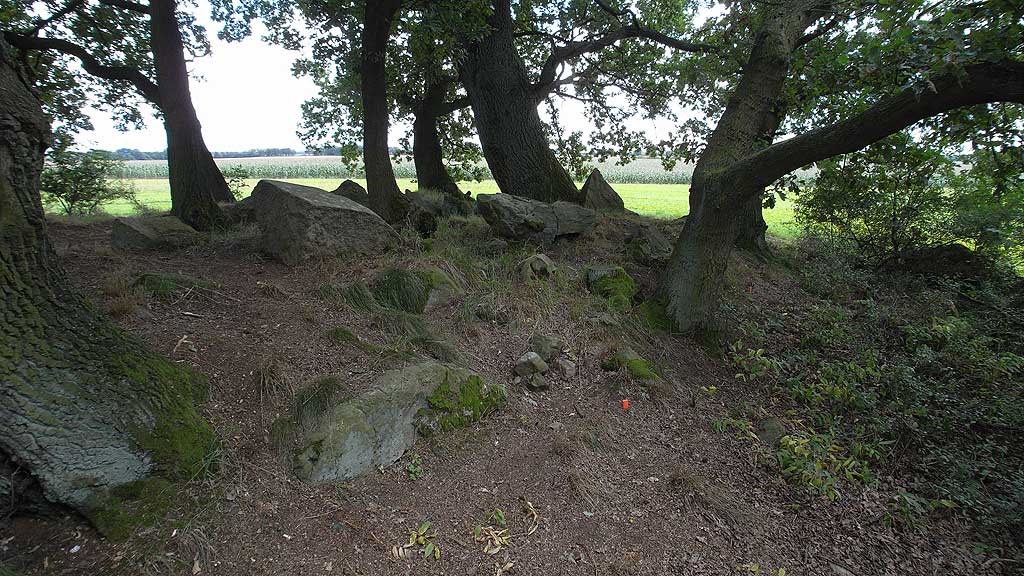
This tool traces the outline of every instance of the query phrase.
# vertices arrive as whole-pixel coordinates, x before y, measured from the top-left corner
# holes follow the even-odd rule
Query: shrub
[[[41,193],[44,201],[48,204],[57,204],[66,215],[87,215],[95,213],[102,204],[118,199],[135,200],[134,187],[126,181],[108,179],[124,170],[124,163],[105,151],[74,152],[61,148],[51,152],[41,176]]]
[[[935,148],[916,142],[905,133],[893,136],[861,151],[821,163],[813,184],[800,192],[796,200],[796,218],[811,233],[841,246],[852,247],[863,261],[874,266],[895,260],[916,249],[960,243],[994,256],[1008,258],[1019,265],[1022,259],[1021,245],[1024,240],[1024,179],[1005,175],[1007,164],[1019,165],[1019,154],[980,149],[957,164]]]
[[[233,196],[236,200],[240,199],[246,188],[246,180],[252,177],[251,172],[248,168],[240,164],[226,167],[221,169],[222,174]]]

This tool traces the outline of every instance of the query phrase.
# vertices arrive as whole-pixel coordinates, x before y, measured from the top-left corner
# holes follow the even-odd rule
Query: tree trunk
[[[768,226],[764,219],[763,212],[763,192],[746,203],[740,212],[737,225],[736,247],[753,255],[763,262],[768,261],[772,256],[771,249],[766,240],[766,233]]]
[[[381,0],[374,2],[366,2],[362,38],[361,71],[361,92],[363,111],[364,148],[363,154],[370,208],[391,224],[404,220],[408,211],[408,203],[397,184],[388,146],[389,110],[387,92],[386,53],[393,20],[401,6],[401,0]]]
[[[155,63],[160,101],[168,143],[168,162],[172,204],[171,213],[201,231],[220,225],[224,218],[216,202],[233,202],[234,199],[226,182],[204,142],[199,121],[192,103],[182,39],[175,14],[175,0],[151,0],[150,5],[150,41]]]
[[[714,337],[719,331],[717,315],[725,272],[742,224],[745,236],[763,236],[760,206],[752,206],[754,196],[760,203],[760,195],[753,193],[758,186],[753,180],[730,170],[738,161],[762,147],[767,129],[781,120],[777,110],[780,95],[790,68],[791,53],[796,40],[816,18],[815,12],[795,12],[780,8],[780,13],[767,19],[756,37],[744,73],[731,96],[702,156],[695,167],[690,193],[690,215],[676,244],[671,261],[659,283],[658,298],[664,302],[680,331]]]
[[[662,276],[658,291],[658,296],[679,330],[709,341],[716,340],[721,328],[718,324],[717,316],[724,276],[732,250],[736,242],[741,213],[706,199],[721,194],[723,182],[706,179],[701,181],[694,180],[690,192],[691,209],[681,233],[675,244],[672,259]]]
[[[427,88],[424,98],[417,108],[413,125],[413,154],[419,190],[436,190],[446,194],[461,196],[461,192],[456,183],[451,177],[443,161],[443,152],[437,127],[444,104],[445,93],[444,86],[436,83],[431,83]]]
[[[475,124],[487,163],[494,178],[502,192],[548,202],[562,200],[581,203],[583,199],[573,180],[558,161],[550,147],[537,108],[538,103],[531,93],[531,85],[523,62],[514,45],[512,17],[509,0],[494,0],[494,14],[489,19],[492,30],[488,36],[465,46],[466,54],[459,66],[460,78],[468,94],[475,117]]]
[[[0,439],[0,469],[5,473],[0,485],[0,502],[21,511],[36,509],[45,504],[70,507],[86,514],[100,529],[124,529],[126,498],[116,487],[144,480],[156,473],[171,479],[187,479],[203,470],[215,443],[211,429],[197,414],[195,403],[205,390],[203,379],[146,350],[142,344],[123,333],[71,288],[48,239],[39,192],[39,178],[50,133],[37,101],[5,58],[6,45],[0,42],[0,294]]]

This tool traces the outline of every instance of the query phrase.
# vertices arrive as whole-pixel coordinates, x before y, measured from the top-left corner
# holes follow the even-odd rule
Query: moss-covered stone
[[[633,377],[642,380],[653,380],[659,378],[659,376],[650,363],[638,355],[635,351],[628,347],[623,346],[616,349],[614,353],[602,362],[602,368],[608,371],[626,370]]]
[[[444,381],[427,398],[427,407],[420,410],[417,416],[417,431],[421,434],[427,436],[464,427],[492,413],[504,405],[507,397],[503,386],[487,385],[482,378],[475,374],[464,375],[449,370]]]
[[[370,391],[335,405],[311,424],[302,423],[301,429],[305,432],[293,454],[293,469],[301,479],[311,482],[334,482],[349,479],[375,466],[392,464],[414,443],[418,433],[427,434],[467,425],[496,410],[505,400],[504,388],[487,386],[475,373],[434,362],[427,362],[399,370],[389,371],[381,376]]]
[[[622,267],[616,266],[592,266],[587,269],[586,274],[587,286],[592,293],[605,298],[613,309],[620,311],[625,311],[632,307],[632,300],[637,292],[637,287],[634,281]]]
[[[159,473],[172,480],[189,480],[206,473],[215,462],[219,447],[212,428],[198,413],[196,406],[207,397],[207,382],[204,376],[154,355],[122,355],[114,359],[115,370],[134,382],[133,389],[150,391],[152,400],[147,407],[153,418],[153,427],[136,429],[135,438],[140,448],[150,454],[157,466]]]
[[[158,476],[121,485],[113,488],[105,498],[99,498],[86,507],[87,515],[97,529],[107,538],[114,541],[123,541],[140,528],[152,526],[165,517],[176,501],[178,492],[176,485]]]
[[[640,318],[644,325],[649,329],[670,332],[675,332],[675,324],[665,305],[657,299],[651,299],[644,302],[636,308]]]

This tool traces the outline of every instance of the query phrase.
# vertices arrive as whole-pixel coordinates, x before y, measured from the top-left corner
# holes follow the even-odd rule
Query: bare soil
[[[79,518],[11,519],[0,525],[0,560],[26,574],[390,575],[395,574],[502,574],[561,574],[784,574],[788,575],[1011,574],[1016,565],[973,553],[970,530],[949,519],[929,522],[922,531],[894,530],[881,520],[895,480],[883,478],[873,487],[843,486],[840,498],[832,502],[785,483],[754,439],[714,431],[711,423],[737,406],[757,402],[763,391],[736,381],[729,366],[688,339],[660,333],[644,333],[595,309],[581,279],[582,268],[590,259],[616,257],[621,246],[598,233],[547,250],[562,270],[554,288],[520,280],[512,258],[497,320],[484,321],[467,314],[473,303],[489,301],[470,285],[465,296],[428,314],[429,324],[464,353],[468,366],[510,390],[509,406],[468,429],[418,443],[411,452],[421,458],[423,475],[414,481],[407,470],[412,454],[391,466],[340,485],[305,485],[293,476],[286,457],[272,447],[268,432],[274,418],[289,411],[293,392],[325,374],[342,375],[348,394],[366,389],[381,372],[411,361],[332,342],[326,330],[342,324],[367,341],[386,344],[378,319],[319,297],[320,285],[369,281],[383,268],[424,258],[415,247],[373,259],[312,263],[291,269],[260,256],[244,232],[181,252],[119,254],[109,249],[110,223],[52,224],[49,231],[74,283],[99,307],[123,312],[110,278],[155,271],[184,274],[214,282],[217,287],[141,301],[142,306],[116,320],[159,352],[208,374],[212,393],[204,409],[224,444],[221,466],[210,478],[192,482],[166,520],[121,543],[107,542]],[[511,369],[537,329],[564,337],[580,370],[574,379],[554,379],[548,392],[529,392],[514,381]],[[741,259],[730,288],[735,306],[799,307],[798,288],[785,274]],[[603,372],[600,361],[620,338],[630,338],[658,366],[669,385],[652,394],[623,373]],[[391,550],[426,520],[441,550],[440,559],[394,559]],[[497,507],[505,511],[511,536],[508,546],[489,556],[472,533]],[[260,386],[259,369],[269,362],[279,366],[287,384],[269,391]],[[656,270],[626,265],[646,292],[652,289]],[[540,514],[539,527],[530,535],[526,501]]]

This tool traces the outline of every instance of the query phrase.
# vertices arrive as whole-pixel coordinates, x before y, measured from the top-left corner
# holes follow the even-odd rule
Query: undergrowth
[[[893,524],[913,525],[930,513],[949,510],[969,518],[983,532],[1020,538],[1024,531],[1024,451],[1019,440],[1024,432],[1024,343],[1019,335],[1024,322],[1024,301],[1021,278],[1013,276],[972,281],[927,279],[895,274],[875,275],[832,255],[801,262],[799,280],[806,293],[798,296],[799,306],[789,306],[785,319],[770,306],[750,311],[728,353],[740,381],[765,385],[788,415],[788,432],[774,449],[774,460],[784,478],[833,499],[842,496],[843,483],[868,484],[881,474],[894,475],[903,485],[892,497],[885,520]]]

